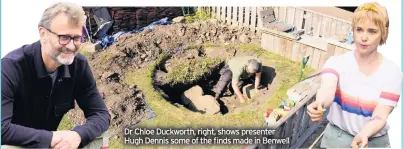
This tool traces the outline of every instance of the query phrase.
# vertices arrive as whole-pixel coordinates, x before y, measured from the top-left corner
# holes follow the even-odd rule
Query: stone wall
[[[167,17],[171,19],[182,15],[181,7],[107,7],[109,14],[115,22],[112,27],[107,34],[112,34],[121,31],[127,31],[146,26],[153,22],[161,19]],[[92,6],[84,8],[88,15],[91,23],[90,25],[87,21],[87,29],[91,29],[90,34],[96,33],[97,28],[97,24],[93,17],[90,17],[94,14],[91,10]]]

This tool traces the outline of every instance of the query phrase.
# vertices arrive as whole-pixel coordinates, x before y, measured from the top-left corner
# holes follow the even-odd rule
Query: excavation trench
[[[150,66],[156,61],[162,52],[169,52],[183,45],[198,45],[206,43],[229,44],[241,43],[246,44],[255,43],[259,45],[260,39],[246,28],[236,28],[223,24],[219,21],[215,20],[210,20],[188,24],[178,23],[167,25],[156,26],[153,30],[148,30],[134,34],[128,34],[120,36],[117,41],[105,49],[86,53],[87,58],[97,84],[97,87],[104,97],[106,105],[111,115],[111,124],[110,128],[111,134],[121,136],[122,128],[138,123],[149,118],[149,113],[146,102],[146,94],[137,85],[144,87],[143,83],[138,80],[146,80],[149,78],[145,77],[134,81],[136,76],[127,76],[133,71],[141,70]],[[161,95],[174,105],[181,106],[185,106],[181,99],[181,94],[195,85],[199,85],[202,89],[204,94],[212,95],[211,90],[212,86],[215,85],[219,77],[218,70],[211,72],[192,82],[169,84],[157,84],[158,80],[154,76],[153,84],[156,90],[160,90]],[[232,96],[228,97],[222,97],[219,101],[219,113],[228,113],[235,107],[239,107],[238,100]],[[77,105],[76,108],[68,113],[68,117],[74,125],[84,124],[86,119],[82,111]],[[217,48],[210,51],[206,47],[205,51],[206,57],[213,57],[228,54],[223,57],[232,57],[236,54]],[[204,57],[197,54],[191,54],[197,59]],[[178,60],[184,60],[187,55],[180,55],[184,58]],[[156,74],[163,70],[157,68]],[[169,72],[165,70],[162,74]]]
[[[178,107],[184,107],[191,111],[198,112],[205,114],[220,114],[224,115],[235,111],[239,111],[239,107],[243,107],[251,103],[242,104],[239,99],[235,95],[231,85],[227,85],[223,92],[218,100],[214,99],[215,93],[213,90],[220,78],[220,72],[226,64],[225,60],[236,56],[236,50],[228,48],[201,48],[191,49],[173,56],[167,57],[158,64],[154,73],[154,86],[157,91],[159,91],[162,97],[172,104]],[[249,79],[244,79],[240,89],[243,94],[252,100],[252,93],[254,81],[254,75]],[[263,76],[265,76],[261,81],[262,86],[266,87],[271,84],[275,76],[274,69],[270,67],[264,66],[263,71]],[[215,56],[212,56],[211,53],[219,53],[218,52],[222,53]],[[199,51],[210,52],[210,54],[201,53]],[[264,89],[262,95],[269,91]],[[216,63],[207,63],[216,60]]]
[[[218,81],[220,77],[219,70],[224,66],[224,62],[221,62],[220,64],[213,68],[212,72],[205,73],[203,77],[191,83],[164,84],[156,85],[156,88],[160,89],[161,92],[162,90],[162,96],[168,101],[172,104],[176,106],[183,106],[190,110],[197,112],[204,113],[206,112],[204,111],[194,109],[188,104],[183,100],[183,96],[184,92],[192,88],[192,87],[199,86],[202,90],[202,94],[205,95],[210,95],[214,96],[215,94],[213,91],[214,86]],[[226,105],[220,100],[216,101],[218,102],[220,109],[220,114],[224,114],[228,113],[228,109]],[[164,73],[163,71],[159,70],[156,71],[159,73]]]

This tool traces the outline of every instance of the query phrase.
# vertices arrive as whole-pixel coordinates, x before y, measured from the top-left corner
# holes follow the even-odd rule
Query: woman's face
[[[356,44],[356,49],[359,53],[363,54],[367,54],[371,53],[376,50],[381,40],[381,31],[379,27],[373,22],[372,21],[367,19],[368,20],[363,20],[357,23],[354,29],[354,41]]]

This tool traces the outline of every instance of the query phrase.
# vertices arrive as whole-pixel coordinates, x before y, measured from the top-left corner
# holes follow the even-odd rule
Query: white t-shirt
[[[384,57],[380,66],[376,72],[370,76],[367,76],[360,72],[354,55],[354,51],[352,51],[342,55],[330,57],[326,62],[322,71],[322,78],[331,77],[337,77],[338,81],[337,90],[327,118],[328,118],[329,122],[348,132],[352,135],[357,135],[366,122],[370,120],[373,111],[378,103],[396,107],[401,94],[402,80],[402,73],[397,65]],[[384,135],[389,130],[389,126],[387,123],[386,126],[373,137]]]

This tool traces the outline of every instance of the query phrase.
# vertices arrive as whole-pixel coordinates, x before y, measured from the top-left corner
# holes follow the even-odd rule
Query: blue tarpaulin
[[[163,19],[156,21],[147,26],[142,28],[124,32],[124,31],[119,32],[111,36],[106,35],[105,34],[103,38],[101,38],[101,41],[100,41],[103,48],[105,48],[112,44],[113,43],[117,40],[119,36],[127,34],[133,34],[146,30],[153,29],[158,25],[167,25],[173,23],[170,21],[168,21],[168,18],[163,18]]]

